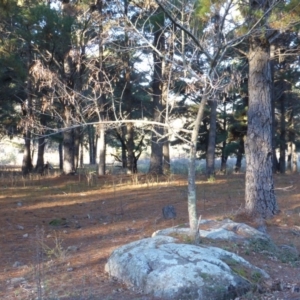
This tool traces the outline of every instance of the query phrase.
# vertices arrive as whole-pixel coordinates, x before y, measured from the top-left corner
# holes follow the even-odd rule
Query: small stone
[[[74,252],[79,250],[80,249],[76,246],[68,246],[67,249],[67,251],[71,251]]]
[[[271,289],[273,291],[282,291],[283,289],[283,285],[281,281],[279,280],[277,280],[273,282]]]
[[[21,207],[23,205],[22,202],[18,202],[17,205],[19,207]]]
[[[20,225],[17,225],[17,229],[20,230],[24,230],[24,226]]]
[[[16,261],[13,265],[13,267],[17,268],[18,267],[22,266],[24,264],[18,261]]]
[[[176,211],[175,207],[171,205],[166,205],[168,206],[163,207],[162,211],[164,219],[175,219],[176,217]]]
[[[74,269],[72,267],[68,267],[67,270],[67,272],[72,272]]]
[[[25,278],[23,277],[15,277],[17,278],[12,278],[10,281],[11,284],[14,285],[14,286],[23,282],[25,282]]]
[[[51,238],[52,236],[53,235],[49,234],[45,237],[47,238]]]
[[[28,236],[28,233],[27,233],[23,235],[23,238],[28,238],[29,234]]]

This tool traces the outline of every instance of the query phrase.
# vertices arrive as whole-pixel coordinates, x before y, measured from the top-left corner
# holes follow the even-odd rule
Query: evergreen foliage
[[[227,1],[206,0],[186,1],[106,1],[62,1],[59,6],[52,1],[14,1],[0,0],[0,136],[22,136],[28,153],[32,140],[40,141],[40,164],[43,157],[42,144],[52,137],[64,143],[65,161],[68,165],[68,174],[77,170],[79,145],[86,145],[90,152],[90,161],[96,163],[97,139],[116,148],[124,167],[134,159],[135,164],[142,153],[152,146],[157,158],[162,156],[162,149],[154,145],[181,145],[188,153],[195,149],[195,159],[205,158],[210,154],[209,139],[213,124],[217,125],[214,134],[215,144],[213,154],[222,159],[223,171],[228,157],[236,156],[238,171],[249,129],[249,120],[253,107],[251,100],[253,89],[249,88],[253,74],[248,74],[252,61],[248,54],[261,47],[268,56],[271,47],[271,59],[267,58],[270,70],[269,78],[273,118],[273,153],[279,152],[277,171],[284,172],[295,163],[295,153],[300,148],[299,125],[299,24],[300,6],[297,0]],[[212,112],[205,103],[217,103],[215,121]],[[177,120],[182,120],[183,128],[175,129],[171,124]],[[30,159],[23,166],[27,173],[32,170]],[[289,161],[285,167],[285,156]]]

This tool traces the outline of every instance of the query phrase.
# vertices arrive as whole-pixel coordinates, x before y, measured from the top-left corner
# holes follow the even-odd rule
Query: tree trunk
[[[126,138],[126,127],[124,126],[122,126],[121,130],[121,134],[118,135],[121,143],[121,152],[122,168],[126,169],[127,167],[127,155]]]
[[[196,162],[197,144],[198,138],[201,122],[203,118],[205,108],[207,101],[205,92],[199,105],[197,115],[192,132],[191,138],[191,142],[189,158],[188,173],[188,208],[190,231],[195,235],[198,229],[197,226],[198,223],[196,205],[197,203],[196,191],[195,172],[196,172],[195,168]]]
[[[213,100],[208,101],[211,109],[210,112],[210,121],[209,134],[207,151],[206,156],[206,174],[207,178],[209,178],[215,174],[215,156],[216,136],[216,129],[217,109],[217,101],[213,99]]]
[[[153,94],[152,98],[153,98],[152,108],[153,114],[153,121],[162,122],[162,103],[163,81],[163,58],[158,55],[155,50],[153,53],[154,69],[152,86]],[[163,153],[162,149],[163,141],[162,143],[163,129],[161,126],[153,126],[154,130],[152,133],[151,152],[149,173],[163,174]],[[154,47],[158,49],[158,51],[164,53],[165,49],[165,39],[163,31],[164,21],[162,17],[159,23],[154,25]]]
[[[74,148],[73,133],[71,129],[70,129],[63,132],[63,173],[67,175],[72,174],[74,171]]]
[[[279,91],[282,93],[280,99],[279,97],[281,114],[280,117],[280,147],[279,166],[279,170],[281,174],[284,174],[286,170],[286,124],[285,119],[286,115],[285,104],[285,99],[283,91]],[[283,83],[282,85],[279,86],[283,86]]]
[[[124,29],[124,41],[125,49],[127,49],[122,56],[124,69],[124,76],[125,82],[124,91],[122,97],[122,102],[124,106],[129,119],[133,119],[133,112],[132,108],[133,102],[133,98],[131,78],[132,78],[131,74],[132,70],[131,65],[131,56],[129,51],[130,47],[130,41],[128,33],[129,31],[127,27],[127,22]],[[133,123],[126,123],[126,132],[125,137],[123,140],[126,146],[127,155],[126,160],[125,164],[127,169],[130,173],[137,173],[136,160],[135,153],[134,132],[135,128]],[[124,0],[124,12],[126,17],[128,17],[128,11],[129,1]]]
[[[24,142],[25,142],[23,155],[22,168],[22,174],[25,175],[29,174],[32,170],[33,165],[32,167],[31,150],[31,133],[27,130],[25,134],[24,135]]]
[[[78,168],[79,162],[79,155],[80,139],[81,137],[80,128],[77,128],[73,129],[73,135],[74,159],[74,172],[76,172]]]
[[[134,143],[134,128],[133,123],[129,123],[126,125],[127,129],[127,137],[126,141],[127,151],[127,167],[129,172],[132,173],[136,173],[137,171],[136,167],[135,166],[135,162]]]
[[[162,144],[157,135],[157,132],[161,133],[161,128],[157,127],[159,126],[153,126],[155,127],[155,131],[156,133],[152,133],[151,147],[151,151],[150,164],[149,173],[152,173],[160,175],[163,174],[162,164],[163,164],[162,148]]]
[[[95,151],[96,147],[95,138],[95,131],[93,125],[88,125],[88,130],[89,148],[89,156],[90,164],[96,164],[96,156]]]
[[[82,135],[80,142],[80,168],[83,168],[84,166],[84,148],[83,137]]]
[[[221,172],[225,173],[227,168],[227,161],[228,157],[226,154],[227,136],[227,134],[222,143],[222,147],[221,162]],[[227,121],[226,116],[227,118],[226,109],[226,101],[224,101],[223,106],[223,131],[227,133]]]
[[[25,127],[23,135],[25,144],[24,148],[22,166],[22,175],[26,175],[31,172],[33,168],[32,164],[31,147],[31,141],[30,122],[31,124],[33,118],[32,105],[32,96],[33,94],[32,79],[30,75],[30,70],[33,59],[32,54],[32,50],[31,41],[27,41],[27,84],[26,88],[27,100],[28,101],[24,102],[22,106],[23,114],[26,119]]]
[[[168,129],[165,129],[165,135],[168,137],[164,138],[163,149],[163,173],[166,174],[170,174],[171,170],[170,152],[170,145],[168,135]]]
[[[294,124],[294,102],[292,102],[291,113],[290,112],[289,125],[289,156],[288,158],[289,170],[293,173],[297,172],[297,157],[295,141],[296,135],[295,133],[296,131]]]
[[[44,164],[45,166],[44,159],[44,153],[46,142],[46,138],[43,136],[41,136],[38,140],[38,147],[37,160],[35,170],[38,173],[43,174],[44,172]],[[43,111],[40,117],[40,121],[41,125],[46,126],[47,122],[46,121],[46,116],[44,111]],[[43,134],[45,133],[44,130],[40,133]]]
[[[228,156],[225,155],[224,150],[226,146],[226,142],[223,142],[222,150],[221,163],[221,172],[226,173],[227,165]]]
[[[292,165],[291,169],[292,173],[296,173],[298,169],[297,162],[298,164],[298,156],[296,150],[296,146],[293,142],[292,155]]]
[[[271,217],[278,212],[278,208],[274,190],[273,174],[272,169],[272,123],[271,100],[271,76],[269,60],[270,60],[270,47],[265,40],[255,37],[250,38],[249,61],[249,100],[247,137],[245,145],[246,161],[246,175],[245,198],[245,207],[248,214],[260,218],[267,218]]]
[[[292,144],[293,143],[289,142],[287,144],[287,169],[290,173],[291,172],[291,168],[292,164],[291,166],[292,158]]]
[[[44,164],[45,166],[44,159],[44,152],[46,141],[45,137],[40,137],[38,140],[38,147],[37,160],[35,170],[37,173],[42,174],[44,173]]]
[[[106,150],[105,131],[105,126],[102,124],[100,124],[99,129],[99,141],[98,139],[99,154],[98,173],[98,175],[102,175],[101,176],[106,174]]]
[[[270,63],[272,80],[271,95],[271,100],[272,120],[272,147],[273,167],[273,173],[276,173],[279,169],[279,162],[277,158],[276,151],[276,129],[277,127],[275,115],[275,99],[274,86],[275,88],[274,81],[274,64],[275,50],[276,50],[274,45],[270,45]]]
[[[238,173],[241,171],[242,162],[244,151],[244,138],[242,137],[240,137],[239,146],[237,154],[237,156],[235,168],[235,172]]]

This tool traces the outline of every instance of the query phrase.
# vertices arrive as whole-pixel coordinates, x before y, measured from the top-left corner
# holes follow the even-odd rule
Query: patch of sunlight
[[[3,200],[8,201],[15,199],[20,200],[20,198],[25,199],[23,198],[28,197],[28,194],[7,194],[5,195],[0,195],[0,203],[2,199]],[[10,199],[7,199],[8,198]]]

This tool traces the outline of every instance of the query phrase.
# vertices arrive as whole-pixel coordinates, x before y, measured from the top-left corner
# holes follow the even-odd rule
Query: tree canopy
[[[170,170],[170,145],[183,144],[189,154],[188,196],[190,225],[194,231],[197,226],[195,175],[195,159],[207,157],[207,177],[215,176],[215,156],[222,159],[222,172],[226,172],[227,158],[234,155],[237,159],[235,171],[240,171],[242,157],[247,156],[245,207],[248,213],[263,218],[270,217],[278,212],[272,173],[276,171],[283,173],[288,169],[296,172],[299,141],[299,41],[300,7],[298,1],[261,0],[253,1],[240,0],[218,1],[204,0],[188,1],[159,0],[153,1],[50,1],[9,1],[1,0],[0,8],[0,136],[21,136],[24,140],[24,156],[22,170],[24,175],[32,171],[43,172],[44,144],[52,137],[61,143],[61,166],[65,174],[75,173],[80,163],[80,147],[88,145],[91,163],[95,163],[98,156],[98,175],[105,175],[106,145],[120,149],[120,155],[114,155],[129,172],[137,172],[137,162],[143,150],[151,148],[150,173],[161,174]],[[33,140],[38,141],[38,159],[32,163],[31,150]],[[173,125],[175,120],[181,120],[182,127],[176,129]]]

